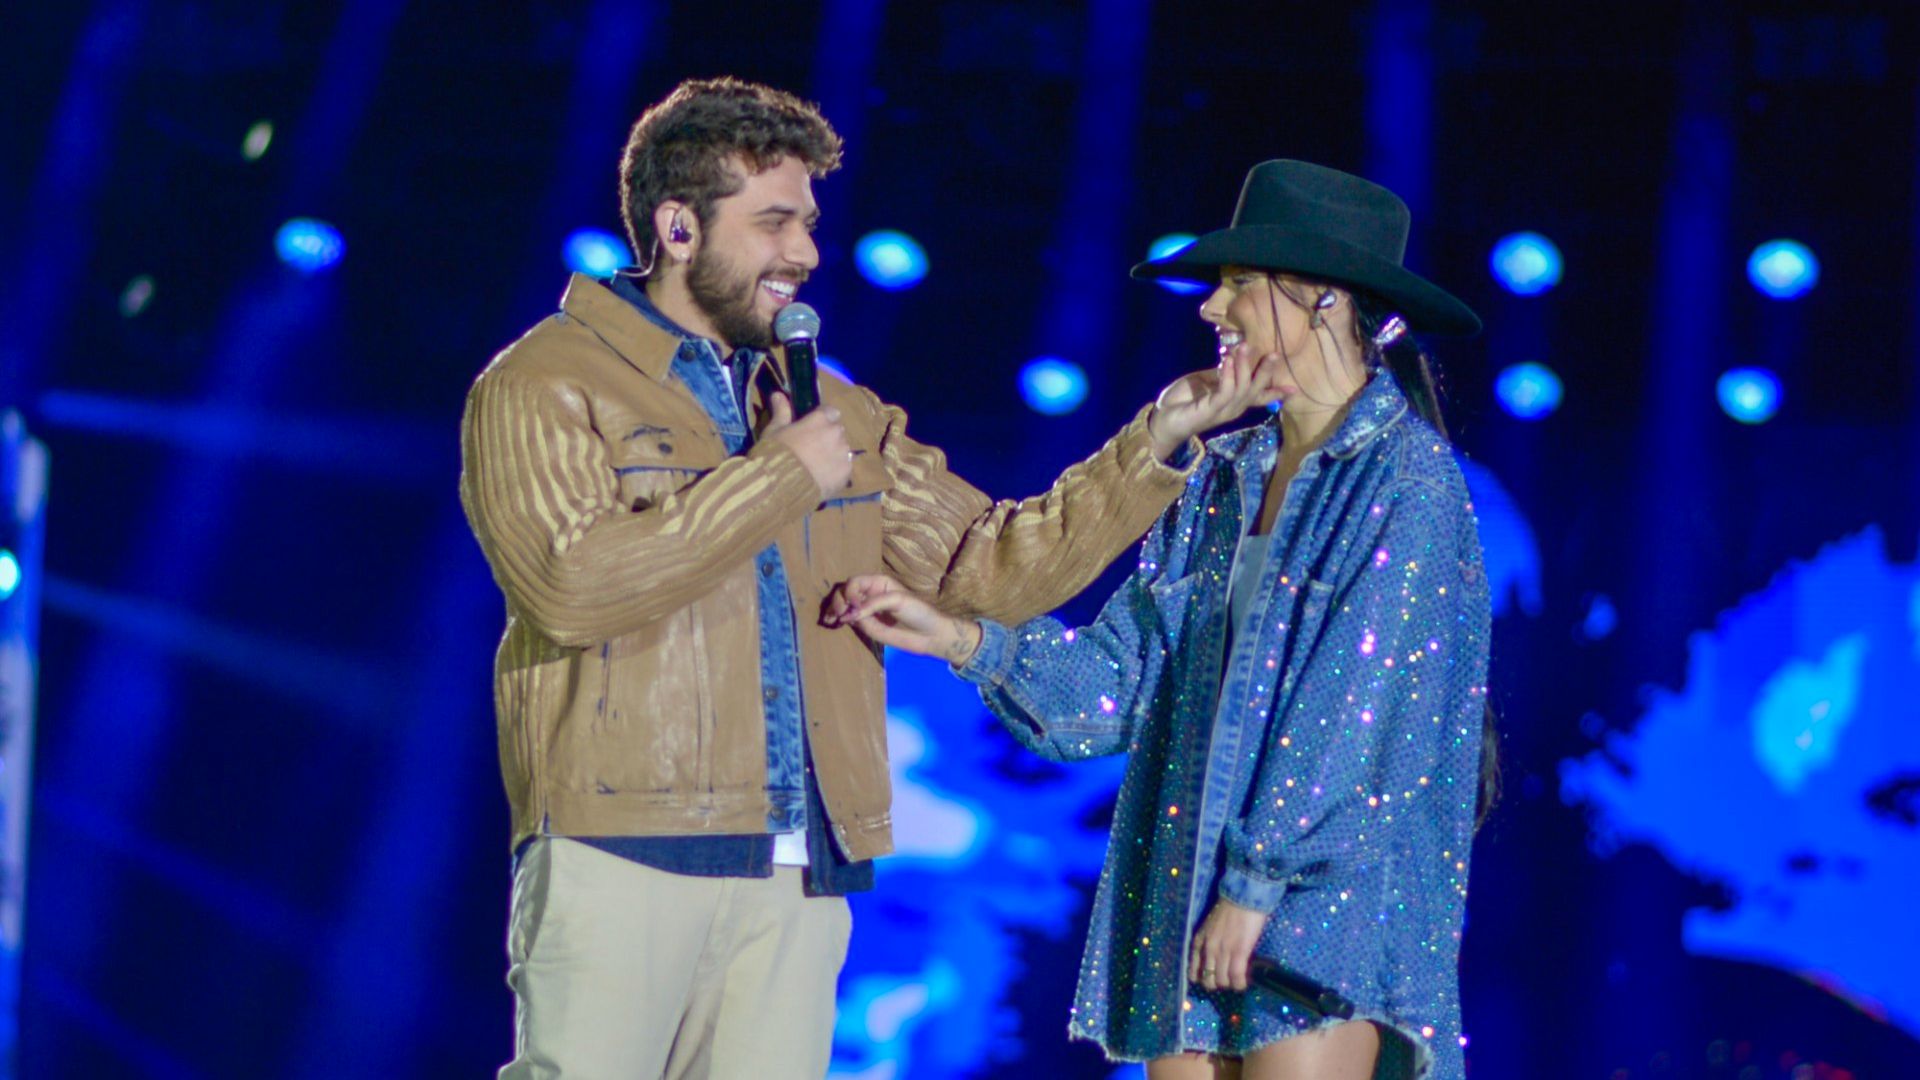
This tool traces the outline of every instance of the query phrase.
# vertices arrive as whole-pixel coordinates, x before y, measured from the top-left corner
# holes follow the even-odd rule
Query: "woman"
[[[1471,335],[1480,322],[1462,303],[1399,265],[1410,220],[1404,203],[1380,186],[1328,168],[1275,160],[1250,171],[1232,226],[1134,271],[1136,277],[1213,277],[1218,283],[1200,313],[1217,331],[1223,372],[1266,354],[1255,374],[1283,404],[1276,419],[1214,439],[1181,498],[1145,540],[1138,568],[1089,627],[1073,630],[1045,617],[1015,628],[949,618],[880,577],[852,580],[827,614],[888,645],[950,658],[1022,744],[1056,760],[1129,752],[1069,1031],[1102,1044],[1112,1058],[1147,1061],[1149,1077],[1462,1077],[1456,967],[1480,774],[1490,609],[1469,495],[1442,430],[1427,362],[1405,329]]]

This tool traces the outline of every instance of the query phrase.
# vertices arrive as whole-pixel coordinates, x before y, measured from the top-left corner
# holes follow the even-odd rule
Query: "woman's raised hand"
[[[976,621],[951,618],[903,588],[896,580],[884,575],[861,575],[840,584],[831,591],[823,608],[822,623],[829,626],[852,626],[871,641],[921,655],[937,656],[956,666],[965,665],[978,647],[982,633]]]
[[[1284,364],[1277,352],[1255,359],[1222,358],[1216,368],[1188,373],[1167,386],[1160,394],[1147,421],[1157,458],[1166,461],[1192,436],[1233,421],[1252,408],[1266,406],[1281,398],[1275,385]]]

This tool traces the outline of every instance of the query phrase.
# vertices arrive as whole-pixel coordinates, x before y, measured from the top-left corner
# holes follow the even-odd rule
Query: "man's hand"
[[[1237,419],[1250,408],[1264,407],[1281,398],[1273,384],[1284,363],[1276,352],[1256,360],[1223,359],[1215,369],[1190,373],[1170,384],[1161,392],[1149,417],[1148,425],[1156,457],[1165,462],[1191,437]]]
[[[794,421],[790,399],[783,393],[774,393],[771,398],[770,415],[760,437],[782,441],[797,455],[821,489],[823,500],[843,491],[851,482],[853,455],[837,408],[822,405],[798,421]]]
[[[884,575],[862,575],[836,586],[827,597],[821,620],[827,626],[852,625],[870,640],[921,655],[940,657],[958,668],[970,660],[980,644],[982,632],[977,622],[949,617],[904,589],[897,581]]]
[[[1249,964],[1255,947],[1266,926],[1268,914],[1237,906],[1223,898],[1217,900],[1196,933],[1189,956],[1189,980],[1210,991],[1223,989],[1244,990],[1248,987]]]

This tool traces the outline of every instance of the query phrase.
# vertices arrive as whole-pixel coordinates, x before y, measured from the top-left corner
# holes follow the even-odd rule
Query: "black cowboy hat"
[[[1384,187],[1338,170],[1299,161],[1273,159],[1249,170],[1230,227],[1208,233],[1171,255],[1134,266],[1131,276],[1141,279],[1173,278],[1215,284],[1219,266],[1236,265],[1290,272],[1376,293],[1407,319],[1415,331],[1450,336],[1470,336],[1481,331],[1481,319],[1461,301],[1401,265],[1411,222],[1405,202]]]

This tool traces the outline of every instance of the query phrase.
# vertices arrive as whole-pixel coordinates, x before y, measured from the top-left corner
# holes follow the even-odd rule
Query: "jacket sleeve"
[[[1174,501],[1204,450],[1198,440],[1190,441],[1177,468],[1161,463],[1152,453],[1146,409],[1092,456],[1068,468],[1046,493],[1019,501],[994,502],[946,468],[945,454],[906,435],[906,414],[862,389],[871,407],[883,416],[882,455],[895,484],[882,501],[883,557],[887,570],[909,588],[951,614],[1015,624],[1057,608],[1091,584]]]
[[[1473,799],[1478,777],[1448,775],[1441,767],[1445,747],[1466,736],[1461,723],[1479,721],[1483,690],[1487,598],[1470,517],[1449,515],[1436,506],[1449,498],[1428,482],[1404,481],[1384,493],[1374,527],[1352,544],[1363,566],[1330,602],[1324,626],[1290,694],[1280,698],[1244,812],[1227,820],[1219,894],[1239,906],[1271,913],[1291,884],[1377,856],[1385,822],[1397,814],[1421,812],[1412,799]],[[1478,728],[1471,733],[1477,761]]]
[[[777,441],[761,442],[747,455],[732,457],[682,490],[637,513],[620,502],[617,477],[579,391],[558,381],[497,368],[482,375],[470,393],[463,422],[461,495],[464,510],[512,611],[562,647],[583,647],[615,638],[680,609],[716,585],[722,575],[773,541],[782,526],[809,513],[819,501],[819,488],[797,456]]]
[[[1153,704],[1166,664],[1166,636],[1157,582],[1178,507],[1168,511],[1146,538],[1139,567],[1109,599],[1092,625],[1071,630],[1052,617],[1040,617],[1014,628],[982,619],[983,638],[973,657],[955,672],[979,687],[983,701],[1021,745],[1053,761],[1076,760],[1127,752],[1139,720]]]

